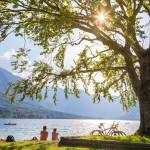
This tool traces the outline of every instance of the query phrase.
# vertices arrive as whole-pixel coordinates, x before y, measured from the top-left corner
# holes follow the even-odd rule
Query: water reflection
[[[53,129],[53,128],[57,128],[58,131],[60,136],[72,136],[85,135],[89,135],[92,130],[98,129],[100,122],[105,123],[105,128],[106,128],[110,127],[114,120],[86,120],[66,119],[0,119],[0,136],[4,138],[5,138],[9,135],[13,135],[14,136],[16,140],[28,140],[35,136],[38,138],[40,137],[40,131],[41,131],[43,126],[46,125],[48,129],[49,133],[49,138],[47,139],[51,140],[51,133]],[[128,135],[134,134],[137,129],[138,129],[139,125],[139,121],[117,120],[115,121],[117,122],[119,121],[119,130],[123,131]],[[17,125],[15,126],[5,126],[4,123],[9,121],[17,123]]]

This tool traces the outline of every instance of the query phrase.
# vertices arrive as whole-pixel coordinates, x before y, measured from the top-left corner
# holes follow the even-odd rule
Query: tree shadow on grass
[[[118,147],[112,146],[114,147],[110,146],[105,146],[107,145],[103,146],[98,146],[88,145],[84,144],[86,145],[74,144],[68,144],[64,145],[59,143],[58,146],[60,147],[64,147],[65,146],[68,148],[65,150],[76,150],[76,148],[80,149],[81,148],[87,148],[87,150],[150,150],[149,148],[147,149],[143,148],[131,147],[126,146],[128,147],[120,146],[122,147]]]
[[[46,149],[51,147],[52,145],[52,148],[54,144],[55,145],[59,143],[51,142],[39,142],[38,146],[38,150],[46,150]]]
[[[29,142],[13,142],[7,143],[3,145],[0,145],[0,150],[24,150],[22,149],[29,150],[45,150],[47,149],[54,144],[55,144],[57,143],[38,141],[33,142],[27,141]]]
[[[103,148],[105,147],[97,146],[89,145],[83,144],[85,145],[75,144],[69,144],[65,145],[60,143],[58,143],[58,147],[62,147],[66,146],[67,147],[66,150],[76,150],[78,147],[78,149],[82,148],[86,148],[88,150],[113,150],[107,147]]]

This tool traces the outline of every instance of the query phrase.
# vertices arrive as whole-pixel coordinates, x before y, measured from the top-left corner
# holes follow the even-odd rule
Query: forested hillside
[[[31,100],[30,98],[26,98],[25,101],[21,102],[17,102],[17,101],[12,104],[10,102],[7,96],[4,95],[5,89],[6,91],[8,84],[6,83],[11,82],[15,82],[15,81],[20,79],[19,77],[15,76],[9,72],[1,68],[0,69],[0,118],[36,118],[59,119],[75,119],[88,118],[90,117],[85,117],[83,116],[66,113],[58,111],[51,110],[50,108],[46,108],[41,105],[40,104],[39,102],[35,100]],[[17,100],[17,97],[16,98]]]
[[[86,95],[81,89],[81,93],[80,98],[77,99],[75,96],[71,95],[66,100],[65,98],[63,89],[59,88],[58,91],[58,99],[56,107],[53,102],[53,91],[49,91],[48,95],[48,99],[40,101],[40,102],[36,100],[31,100],[30,98],[26,98],[25,100],[21,102],[17,102],[17,101],[12,104],[9,101],[8,97],[4,96],[3,93],[6,89],[8,85],[7,83],[10,82],[15,82],[15,81],[20,79],[20,78],[1,68],[0,69],[0,117],[3,118],[60,118],[62,119],[67,118],[65,119],[72,118],[72,119],[79,118],[94,118],[115,119],[128,119],[135,120],[139,119],[139,110],[138,106],[129,112],[130,113],[123,112],[119,99],[116,99],[115,102],[110,102],[102,97],[101,96],[101,101],[98,105],[97,103],[93,104],[92,97],[92,95]],[[90,116],[88,117],[82,117],[84,116]]]

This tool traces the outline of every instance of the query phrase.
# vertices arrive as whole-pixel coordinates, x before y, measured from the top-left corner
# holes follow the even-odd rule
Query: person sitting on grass
[[[40,140],[47,140],[48,136],[48,132],[47,131],[46,132],[47,128],[46,126],[43,126],[43,131],[40,132]]]
[[[52,140],[54,140],[54,141],[58,140],[58,135],[60,134],[55,131],[58,129],[54,128],[52,134]]]

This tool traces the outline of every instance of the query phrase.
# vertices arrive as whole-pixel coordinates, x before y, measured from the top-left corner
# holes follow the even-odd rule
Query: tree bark
[[[150,96],[148,97],[146,98],[148,99],[143,98],[139,101],[140,111],[140,126],[138,131],[137,132],[138,134],[143,135],[150,136]]]
[[[141,135],[143,135],[150,136],[150,55],[146,55],[141,58],[140,65],[140,69],[141,67],[140,71],[141,85],[141,89],[139,95],[138,94],[139,99],[140,115],[140,126],[138,131],[137,132]]]

